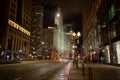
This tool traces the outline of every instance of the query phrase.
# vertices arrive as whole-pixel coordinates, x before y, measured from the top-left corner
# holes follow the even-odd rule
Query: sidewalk
[[[69,71],[69,76],[68,80],[88,80],[88,76],[86,75],[89,73],[85,73],[86,71],[83,72],[82,65],[79,61],[78,67],[79,66],[77,69],[76,66],[71,65],[70,72]],[[86,68],[86,65],[83,66]],[[84,70],[86,70],[85,68]]]
[[[79,62],[79,66],[77,69],[76,66],[72,66],[72,65],[71,63],[70,73],[69,71],[69,76],[68,80],[94,80],[92,79],[97,80],[120,80],[120,76],[119,78],[120,72],[120,66],[119,65],[115,66],[117,65],[108,64],[94,63],[84,63],[84,70],[82,66],[83,66],[81,62]],[[115,77],[114,78],[114,79],[111,78]]]

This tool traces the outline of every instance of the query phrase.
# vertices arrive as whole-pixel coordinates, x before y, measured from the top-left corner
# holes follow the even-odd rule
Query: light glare
[[[60,17],[60,15],[61,14],[57,13],[57,17]]]

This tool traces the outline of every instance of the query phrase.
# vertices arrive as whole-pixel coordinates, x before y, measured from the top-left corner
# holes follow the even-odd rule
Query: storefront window
[[[120,64],[120,43],[118,44],[117,45],[117,56],[118,64]]]
[[[104,54],[105,58],[105,61],[106,63],[110,63],[110,53],[109,46],[105,46],[105,56]]]
[[[112,49],[113,53],[112,51],[113,57],[113,63],[115,63],[116,65],[117,61],[117,53],[116,48],[116,44],[112,44]]]

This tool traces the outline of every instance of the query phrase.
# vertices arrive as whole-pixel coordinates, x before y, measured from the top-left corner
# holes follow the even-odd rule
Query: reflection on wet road
[[[16,64],[14,65],[0,66],[0,80],[67,80],[69,72],[70,64],[71,63],[61,63],[57,61],[36,61],[38,62],[31,63],[27,63],[21,64],[21,63],[16,65]]]

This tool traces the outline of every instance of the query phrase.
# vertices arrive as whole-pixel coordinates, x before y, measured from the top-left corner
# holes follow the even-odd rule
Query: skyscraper
[[[66,33],[64,29],[63,21],[63,17],[62,12],[60,7],[58,7],[55,15],[55,22],[56,28],[54,30],[54,42],[53,40],[54,44],[54,49],[55,49],[57,54],[55,55],[63,55],[65,53],[66,53],[67,48],[66,50],[67,42]]]
[[[32,54],[34,56],[41,55],[42,53],[42,46],[43,48],[42,43],[44,41],[43,37],[44,37],[43,33],[44,35],[43,31],[44,33],[43,28],[43,8],[44,10],[43,6],[37,4],[33,4],[32,7],[32,20],[31,33],[31,37],[30,50],[30,54]]]
[[[1,23],[0,26],[1,30],[0,34],[2,35],[0,38],[0,44],[1,48],[4,52],[5,53],[1,55],[4,55],[4,59],[10,60],[13,59],[11,60],[18,59],[25,59],[27,58],[29,53],[30,39],[30,35],[31,19],[31,12],[32,0],[1,0],[0,3],[1,3],[0,12]]]
[[[52,55],[53,45],[53,34],[54,28],[52,27],[47,27],[49,28],[45,28],[43,31],[45,32],[43,32],[44,34],[44,38],[42,38],[44,44],[42,44],[42,55],[43,59],[50,59]]]

